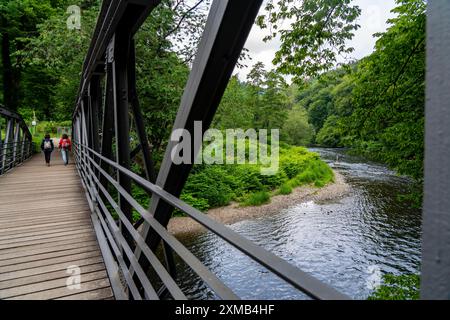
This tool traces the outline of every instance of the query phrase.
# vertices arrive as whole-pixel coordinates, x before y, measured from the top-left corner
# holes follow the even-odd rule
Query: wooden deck
[[[23,299],[32,300],[55,299],[72,299],[83,300],[112,299],[113,295],[90,216],[90,212],[87,201],[74,165],[63,166],[59,151],[54,151],[51,167],[46,167],[42,155],[37,155],[23,165],[0,177],[0,299]],[[75,267],[79,267],[81,283],[79,288],[66,286],[72,274],[68,273]]]

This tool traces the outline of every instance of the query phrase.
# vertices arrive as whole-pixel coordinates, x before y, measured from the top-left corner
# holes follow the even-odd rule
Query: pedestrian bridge
[[[74,165],[64,167],[59,151],[54,153],[51,168],[46,167],[43,155],[36,155],[21,166],[6,174],[0,178],[0,260],[0,299],[112,299],[113,295],[105,266],[92,223],[90,210]],[[79,288],[67,285],[69,277],[78,272],[83,275],[83,285]]]
[[[133,36],[161,0],[104,0],[84,65],[73,116],[72,134],[74,147],[71,166],[64,167],[56,151],[52,167],[46,168],[41,154],[32,155],[31,135],[20,115],[1,107],[0,167],[0,299],[189,299],[177,280],[177,261],[181,261],[190,267],[193,277],[198,277],[219,299],[236,299],[240,298],[166,229],[174,209],[178,209],[277,276],[314,299],[349,299],[345,295],[241,236],[180,200],[180,195],[192,166],[187,164],[175,165],[171,160],[171,152],[176,142],[169,142],[159,172],[155,169],[136,90],[135,49]],[[422,297],[448,299],[450,290],[450,215],[448,209],[450,205],[450,124],[448,109],[450,79],[447,58],[450,53],[450,2],[431,1],[429,5],[428,66],[428,89],[424,221],[423,232]],[[263,0],[214,0],[173,128],[184,129],[193,134],[195,121],[202,121],[204,132],[209,127]],[[133,187],[143,189],[151,199],[149,207],[143,207],[133,196]],[[138,174],[131,170],[132,159],[139,152],[142,156],[145,172]],[[134,150],[130,146],[130,127],[131,122],[140,143]],[[194,146],[191,153],[195,156],[198,151]]]

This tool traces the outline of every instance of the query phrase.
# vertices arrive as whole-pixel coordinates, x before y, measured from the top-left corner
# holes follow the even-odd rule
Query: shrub
[[[197,199],[205,199],[208,203],[209,207],[218,207],[228,205],[235,196],[232,187],[234,183],[234,178],[228,175],[227,172],[218,166],[207,166],[203,171],[191,176],[187,182],[183,193],[188,194]]]
[[[383,284],[376,289],[368,298],[368,300],[419,300],[420,279],[419,275],[400,275],[398,276],[390,274],[383,275]]]
[[[284,145],[280,150],[280,169],[275,175],[267,176],[261,174],[261,165],[198,165],[194,167],[184,189],[183,193],[192,203],[185,201],[193,205],[198,198],[207,202],[208,208],[212,208],[227,205],[232,201],[237,201],[245,205],[259,205],[267,202],[270,197],[270,192],[278,189],[277,194],[290,194],[293,188],[308,184],[313,184],[318,187],[322,187],[334,179],[333,172],[326,163],[321,160],[318,154],[310,152],[305,148]]]
[[[270,202],[270,196],[268,192],[264,191],[260,191],[260,192],[250,194],[243,203],[243,206],[259,206],[267,203]]]
[[[286,183],[282,185],[279,190],[278,193],[282,195],[286,195],[291,194],[293,190],[292,189],[292,188],[289,183]]]

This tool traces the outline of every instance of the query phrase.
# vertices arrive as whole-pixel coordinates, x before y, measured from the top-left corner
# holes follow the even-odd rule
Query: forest
[[[358,26],[355,22],[360,10],[350,5],[352,1],[323,1],[304,1],[302,10],[314,13],[298,35],[300,24],[294,25],[292,30],[275,29],[276,25],[293,16],[290,1],[282,1],[285,8],[269,18],[262,14],[256,22],[263,30],[270,27],[278,31],[283,41],[274,61],[277,68],[269,71],[261,62],[246,59],[245,52],[240,63],[254,65],[246,80],[240,80],[236,75],[231,80],[214,121],[214,127],[221,129],[232,128],[280,128],[283,142],[291,145],[306,146],[313,144],[330,147],[351,147],[354,151],[389,165],[401,174],[407,174],[421,182],[423,174],[423,133],[425,38],[425,18],[426,2],[422,0],[397,0],[396,18],[389,21],[390,27],[385,33],[373,35],[378,39],[373,53],[359,61],[353,61],[345,65],[335,63],[338,56],[352,51],[345,46],[345,40],[350,39]],[[79,82],[80,71],[99,7],[99,0],[81,0],[81,29],[67,30],[66,25],[69,14],[66,10],[73,1],[59,0],[9,0],[0,4],[0,32],[2,43],[2,55],[0,73],[3,89],[0,94],[0,102],[12,110],[18,110],[25,119],[31,119],[34,110],[39,120],[56,121],[70,121]],[[173,1],[163,1],[163,5],[151,16],[137,35],[138,87],[147,126],[149,140],[157,157],[164,147],[170,130],[206,18],[210,1],[200,1],[196,7],[190,7],[190,1],[179,1],[175,11]],[[318,31],[314,24],[329,12],[333,12],[328,22]],[[273,11],[273,2],[269,1],[263,13]],[[293,76],[293,84],[286,83],[286,75]],[[175,45],[176,41],[187,37],[182,45]],[[326,43],[333,43],[337,49],[331,50]]]
[[[316,155],[304,147],[315,146],[335,148],[342,147],[349,148],[350,152],[387,165],[399,174],[411,177],[417,186],[404,198],[416,206],[421,206],[424,155],[425,49],[426,0],[396,0],[395,17],[388,21],[389,27],[385,32],[373,35],[377,40],[373,53],[360,60],[338,63],[339,57],[351,55],[353,49],[347,45],[358,28],[361,9],[350,0],[267,0],[264,4],[255,25],[267,33],[265,42],[277,38],[282,41],[273,61],[275,68],[251,59],[246,50],[242,53],[236,72],[229,83],[212,126],[220,131],[232,128],[281,129],[280,171],[276,176],[266,177],[258,173],[259,165],[233,166],[196,165],[181,196],[183,200],[203,211],[235,201],[246,207],[267,203],[272,195],[290,193],[298,186],[311,184],[321,187],[333,181],[333,171]],[[1,48],[0,71],[0,104],[19,112],[29,124],[36,117],[38,121],[37,141],[47,132],[54,132],[57,125],[69,126],[77,95],[82,67],[100,6],[100,0],[3,0],[0,4],[0,28]],[[212,0],[163,0],[136,35],[137,87],[149,141],[156,166],[161,162],[206,19]],[[73,13],[67,10],[73,3],[80,7],[80,27],[68,29],[67,24]],[[148,205],[148,195],[136,188],[133,195]],[[132,170],[143,174],[142,161],[137,155]],[[238,75],[242,66],[252,66],[245,80]]]

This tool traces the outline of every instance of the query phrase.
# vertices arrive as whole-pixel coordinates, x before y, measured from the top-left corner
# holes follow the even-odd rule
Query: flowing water
[[[413,209],[398,200],[398,194],[404,192],[413,181],[397,175],[383,166],[360,158],[347,155],[344,150],[318,148],[311,150],[320,154],[322,158],[343,175],[352,188],[350,194],[342,199],[320,203],[310,202],[298,204],[275,215],[261,217],[257,219],[241,222],[231,225],[232,229],[326,283],[355,299],[366,299],[383,274],[388,273],[399,274],[419,272],[420,258],[421,212]],[[308,299],[305,295],[296,290],[210,232],[181,239],[186,246],[211,270],[216,274],[237,294],[244,299]],[[193,299],[215,299],[214,295],[201,280],[194,276],[186,266],[178,262],[180,270],[179,275],[183,290]]]

